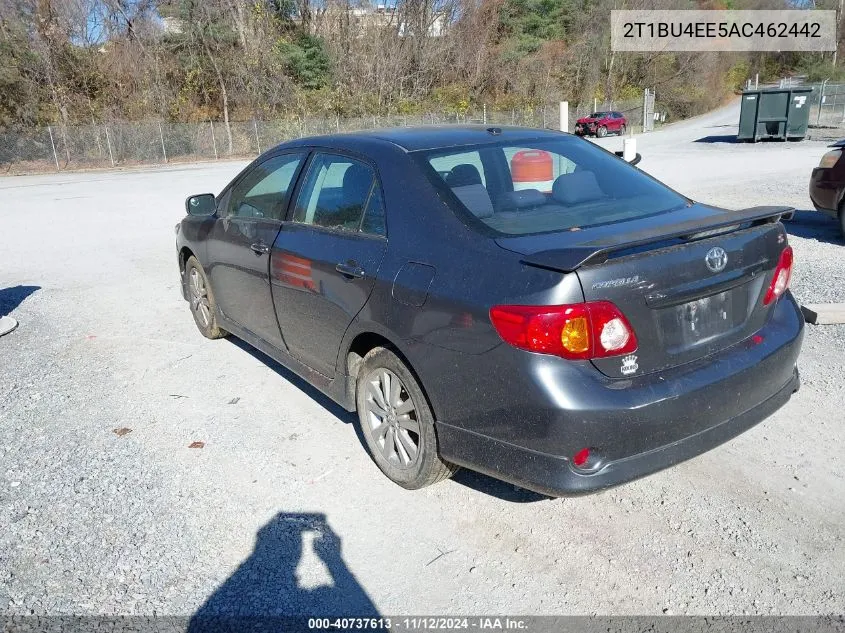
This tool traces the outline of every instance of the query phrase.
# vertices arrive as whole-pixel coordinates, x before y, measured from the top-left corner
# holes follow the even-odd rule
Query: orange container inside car
[[[511,160],[511,172],[515,190],[530,188],[534,188],[542,190],[551,190],[554,181],[553,172],[553,162],[551,154],[542,150],[522,150],[515,153]]]

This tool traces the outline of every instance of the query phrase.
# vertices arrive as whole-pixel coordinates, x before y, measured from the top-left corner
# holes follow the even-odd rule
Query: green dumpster
[[[801,140],[806,136],[809,116],[811,87],[799,88],[775,88],[743,91],[737,139],[742,141],[755,142],[762,139]]]

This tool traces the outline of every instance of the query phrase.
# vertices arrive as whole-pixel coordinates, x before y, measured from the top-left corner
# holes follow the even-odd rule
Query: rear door
[[[586,300],[608,300],[618,306],[633,326],[640,347],[631,358],[614,357],[594,360],[598,369],[610,377],[623,377],[656,371],[701,358],[741,341],[763,327],[772,306],[763,306],[763,299],[779,256],[787,244],[781,224],[765,224],[695,241],[685,242],[637,253],[616,253],[605,263],[580,267],[577,271]]]
[[[305,159],[306,152],[291,152],[269,157],[246,171],[220,200],[218,216],[207,243],[208,271],[217,304],[225,316],[264,340],[281,349],[285,347],[275,315],[270,291],[269,274],[270,249],[281,226],[288,203],[290,190]]]
[[[305,364],[326,376],[333,377],[341,339],[351,322],[364,305],[370,294],[387,245],[384,199],[374,166],[362,160],[341,154],[315,151],[308,164],[290,220],[285,222],[274,243],[271,258],[271,281],[273,298],[279,323],[290,352]]]

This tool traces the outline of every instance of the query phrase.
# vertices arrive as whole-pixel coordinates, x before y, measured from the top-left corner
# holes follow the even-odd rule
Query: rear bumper
[[[699,455],[730,440],[756,425],[783,406],[798,389],[800,381],[796,367],[793,376],[788,383],[768,399],[742,414],[668,445],[658,447],[646,452],[610,462],[595,473],[581,473],[573,467],[568,459],[536,452],[443,424],[438,424],[438,434],[442,441],[459,442],[464,445],[463,457],[449,458],[456,463],[550,496],[571,496],[599,491],[657,472]]]
[[[800,385],[796,363],[803,337],[803,320],[795,300],[788,294],[777,305],[768,324],[760,332],[764,338],[760,343],[749,339],[702,361],[629,380],[579,380],[572,389],[559,385],[561,396],[554,408],[532,405],[529,397],[509,411],[499,412],[497,425],[437,422],[438,439],[444,459],[539,492],[555,496],[577,495],[605,489],[661,470],[707,451],[753,427],[785,404]],[[582,448],[589,448],[595,459],[590,472],[574,468],[569,458]],[[536,370],[535,374],[549,381],[549,372]],[[545,383],[535,394],[536,399],[550,387]],[[507,428],[501,423],[505,414],[511,421]]]

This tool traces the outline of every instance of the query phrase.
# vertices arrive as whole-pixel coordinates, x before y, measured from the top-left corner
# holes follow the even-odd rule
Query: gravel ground
[[[699,458],[632,484],[586,498],[549,500],[470,472],[423,491],[407,492],[391,484],[373,466],[359,442],[350,416],[279,366],[240,343],[202,339],[179,295],[173,232],[187,193],[218,190],[243,164],[222,163],[159,169],[7,178],[0,181],[0,300],[22,324],[0,344],[0,614],[376,613],[709,614],[843,614],[845,551],[843,368],[845,326],[808,327],[801,363],[804,387],[781,411],[743,436]],[[790,204],[801,210],[789,229],[796,253],[795,294],[802,302],[845,301],[845,249],[834,222],[813,212],[806,191],[809,173],[825,149],[822,142],[744,145],[695,139],[730,134],[738,113],[734,107],[639,138],[642,168],[696,199],[734,208],[763,204]],[[616,149],[622,142],[612,137],[601,142]]]

